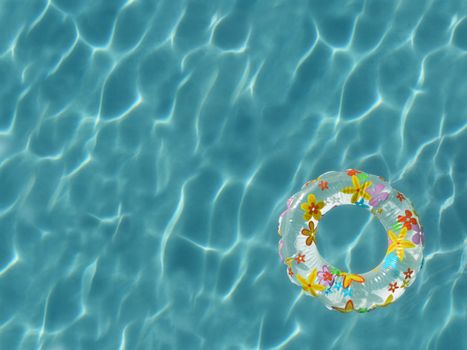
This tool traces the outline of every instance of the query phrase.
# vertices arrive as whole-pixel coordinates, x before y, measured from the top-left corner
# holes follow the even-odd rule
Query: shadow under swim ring
[[[292,283],[301,286],[304,292],[321,300],[327,308],[343,312],[367,312],[379,307],[385,307],[400,297],[413,282],[422,265],[423,257],[423,230],[417,214],[407,197],[393,188],[381,177],[370,175],[354,169],[350,169],[343,172],[327,172],[316,179],[306,183],[299,192],[293,195],[287,202],[287,208],[279,218],[279,233],[282,237],[279,243],[279,251],[281,258],[287,266],[287,273]],[[342,271],[330,264],[321,257],[316,245],[318,223],[329,210],[342,205],[356,205],[369,210],[383,224],[388,236],[388,249],[382,262],[372,270],[363,274],[356,274]]]

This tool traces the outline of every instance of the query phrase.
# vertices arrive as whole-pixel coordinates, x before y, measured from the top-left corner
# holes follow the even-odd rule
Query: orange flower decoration
[[[361,173],[362,172],[355,169],[350,169],[348,170],[347,171],[347,175],[352,176],[356,175]]]
[[[415,217],[412,217],[412,212],[409,210],[405,210],[405,216],[399,215],[398,218],[398,222],[402,223],[403,225],[403,227],[405,227],[409,230],[413,229],[412,228],[412,225],[417,225],[417,221]]]
[[[414,272],[412,269],[408,268],[407,271],[404,272],[405,278],[406,279],[410,279],[412,277],[412,273]]]
[[[329,189],[328,184],[328,182],[323,180],[322,181],[321,180],[319,184],[318,184],[322,191],[326,189]]]
[[[298,264],[303,263],[301,262],[305,262],[305,255],[302,254],[298,254],[298,255],[295,259]]]
[[[400,287],[397,285],[397,281],[393,283],[390,283],[389,285],[389,289],[387,290],[393,293]]]
[[[310,194],[308,197],[307,202],[300,205],[301,209],[305,211],[304,216],[304,220],[309,221],[312,217],[316,220],[320,220],[322,215],[321,210],[324,206],[325,205],[323,201],[317,202],[317,200],[314,194]]]

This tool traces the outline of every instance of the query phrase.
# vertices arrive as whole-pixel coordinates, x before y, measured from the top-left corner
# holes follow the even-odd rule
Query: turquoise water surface
[[[128,349],[467,349],[467,108],[467,2],[460,0],[338,1],[296,0],[0,0],[0,349]],[[355,168],[383,176],[413,201],[425,229],[425,264],[416,281],[396,303],[367,314],[331,312],[290,283],[278,255],[277,219],[290,195],[298,191],[303,183],[327,171]],[[386,242],[384,231],[366,212],[348,216],[345,210],[323,222],[322,243],[325,258],[347,269],[368,270],[382,259]]]

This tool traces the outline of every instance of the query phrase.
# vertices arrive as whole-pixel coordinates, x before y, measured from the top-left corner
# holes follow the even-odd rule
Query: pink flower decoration
[[[371,187],[367,189],[367,193],[369,193],[370,194],[372,198],[369,202],[369,203],[372,207],[376,207],[377,206],[382,202],[386,200],[389,196],[389,192],[383,192],[384,188],[386,187],[382,184],[375,184],[371,189]]]
[[[279,253],[281,261],[281,262],[284,261],[282,250],[283,250],[283,241],[281,238],[279,241]]]
[[[322,269],[318,272],[318,279],[320,283],[323,283],[329,286],[330,286],[333,284],[334,280],[334,276],[330,271],[327,265],[323,265]]]
[[[294,198],[295,197],[290,197],[287,201],[287,209],[283,211],[280,215],[280,218],[284,218],[282,217],[285,216],[285,215],[289,210],[292,202]]]
[[[420,225],[416,224],[413,224],[412,227],[413,232],[414,230],[414,234],[412,237],[412,241],[416,244],[420,244],[424,245],[424,235]]]

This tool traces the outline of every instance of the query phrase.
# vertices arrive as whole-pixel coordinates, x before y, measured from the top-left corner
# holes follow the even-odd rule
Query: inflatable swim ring
[[[287,209],[280,215],[278,232],[281,236],[279,251],[281,258],[287,267],[287,273],[291,281],[301,287],[304,292],[322,301],[327,308],[343,312],[367,312],[379,307],[385,307],[400,297],[413,282],[422,265],[423,257],[423,230],[417,214],[408,198],[393,188],[381,177],[370,175],[354,169],[350,169],[343,172],[327,172],[316,179],[306,183],[299,192],[293,195],[287,202]],[[355,274],[343,271],[333,266],[321,257],[316,245],[318,224],[322,217],[330,210],[340,205],[356,205],[370,211],[384,225],[388,238],[388,249],[382,262],[372,270],[363,274]]]

